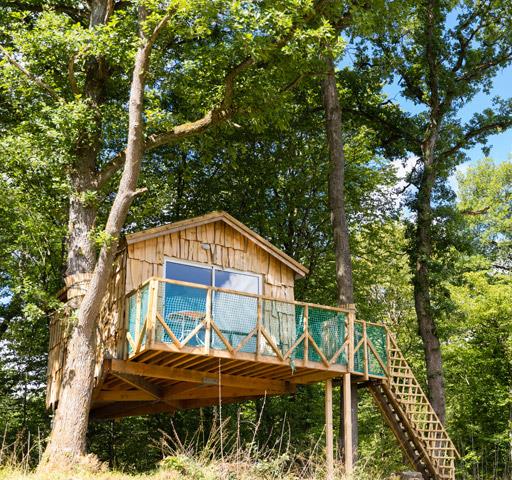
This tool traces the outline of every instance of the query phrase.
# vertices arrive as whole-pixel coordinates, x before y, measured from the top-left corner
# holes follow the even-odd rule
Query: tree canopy
[[[470,160],[467,152],[474,146],[488,147],[488,138],[512,126],[511,98],[493,98],[491,107],[479,108],[469,118],[460,112],[481,93],[489,94],[495,77],[512,62],[512,7],[507,0],[446,2],[285,0],[250,2],[232,0],[154,1],[6,0],[0,7],[0,372],[0,427],[7,445],[50,433],[50,415],[44,408],[49,318],[62,306],[56,297],[65,280],[79,273],[108,272],[116,244],[125,233],[224,209],[310,269],[311,275],[297,283],[296,296],[301,300],[334,306],[339,298],[336,283],[336,255],[329,200],[330,164],[322,92],[327,55],[335,62],[334,78],[341,111],[344,152],[344,198],[358,317],[389,325],[429,393],[463,456],[460,468],[467,478],[509,478],[512,366],[511,255],[512,163],[505,158]],[[153,432],[186,434],[219,421],[212,407],[198,414],[190,413],[133,418],[114,424],[91,424],[86,435],[88,448],[115,468],[150,470],[160,459]],[[323,407],[318,386],[306,386],[291,398],[272,398],[223,407],[227,416],[261,424],[257,440],[262,446],[290,427],[298,451],[312,449],[322,434]],[[402,465],[400,452],[367,395],[360,397],[360,458],[372,458],[372,473],[387,476]],[[416,106],[412,110],[385,94],[384,86],[396,82],[403,98]],[[89,326],[86,308],[75,307],[76,324]],[[401,179],[398,167],[411,157],[415,166]],[[243,426],[241,435],[249,441],[252,433]],[[34,465],[40,458],[32,451]]]

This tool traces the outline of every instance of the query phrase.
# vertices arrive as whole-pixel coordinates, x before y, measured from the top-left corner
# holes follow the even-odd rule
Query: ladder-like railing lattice
[[[424,477],[436,480],[455,480],[455,460],[460,456],[442,424],[392,335],[390,335],[388,355],[388,375],[386,380],[373,384],[371,390],[374,398],[380,407],[386,419],[392,428],[400,443],[414,467],[423,473]]]

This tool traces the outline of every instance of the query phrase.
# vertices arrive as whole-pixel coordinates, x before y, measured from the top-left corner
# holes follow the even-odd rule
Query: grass
[[[240,431],[240,419],[236,423],[235,428],[228,428],[229,418],[222,420],[218,418],[204,441],[199,431],[186,441],[182,441],[174,429],[171,434],[162,431],[158,445],[162,454],[162,459],[152,472],[141,474],[130,474],[123,472],[110,471],[92,455],[85,457],[82,465],[71,471],[51,471],[35,472],[34,468],[41,456],[43,449],[43,442],[39,439],[30,441],[20,435],[14,443],[7,445],[5,439],[0,445],[0,480],[255,480],[315,480],[325,478],[325,462],[322,443],[323,435],[318,438],[316,444],[307,452],[295,452],[291,445],[291,436],[284,428],[274,444],[259,445],[256,440],[263,410],[254,423],[251,430],[252,439],[242,441]],[[359,465],[351,480],[384,480],[383,475],[366,465]],[[335,480],[344,480],[343,467],[340,463],[335,466]]]

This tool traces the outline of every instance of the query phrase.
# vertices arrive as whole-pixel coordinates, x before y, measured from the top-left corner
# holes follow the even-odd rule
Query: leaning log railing
[[[153,277],[144,282],[139,288],[127,295],[127,358],[133,358],[147,350],[160,350],[235,358],[265,362],[288,364],[292,368],[301,367],[357,373],[367,378],[382,378],[387,376],[388,366],[389,332],[384,325],[356,319],[354,308],[339,308],[281,299],[192,283],[164,279]]]

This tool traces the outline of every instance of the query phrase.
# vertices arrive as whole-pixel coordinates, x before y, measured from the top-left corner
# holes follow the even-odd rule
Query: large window
[[[165,278],[175,280],[222,288],[242,292],[257,294],[261,293],[260,282],[260,276],[244,272],[221,269],[215,266],[205,266],[174,261],[166,261],[165,266]]]

